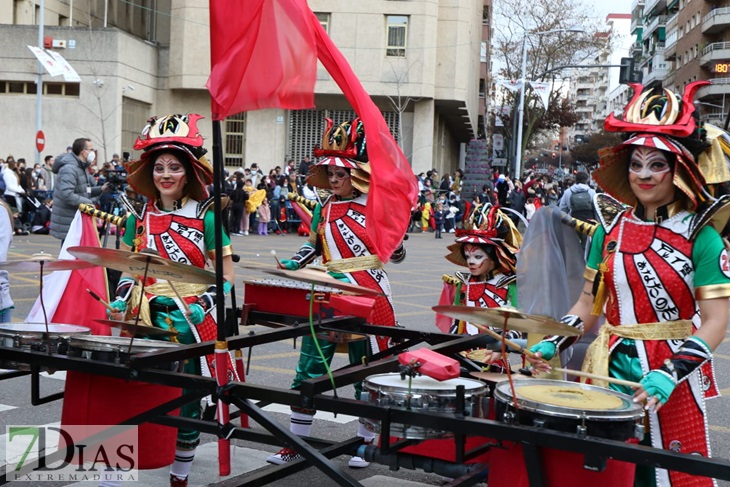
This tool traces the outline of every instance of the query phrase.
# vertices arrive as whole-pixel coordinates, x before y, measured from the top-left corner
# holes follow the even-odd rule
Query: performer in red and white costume
[[[207,194],[207,187],[212,181],[212,169],[204,156],[203,140],[197,129],[196,121],[203,117],[196,114],[152,118],[135,144],[135,150],[144,150],[140,159],[126,164],[129,185],[137,192],[149,198],[149,202],[141,207],[131,204],[127,205],[131,214],[128,218],[122,249],[135,251],[154,250],[159,256],[204,269],[208,260],[215,261],[214,213],[210,207],[213,201]],[[190,310],[189,315],[168,282],[149,278],[145,284],[144,296],[141,295],[140,276],[123,275],[117,288],[116,299],[110,305],[120,311],[112,314],[113,319],[120,320],[139,313],[142,321],[148,325],[176,331],[175,340],[186,345],[216,339],[215,303],[216,287],[174,281],[175,290],[180,294]],[[175,459],[171,469],[171,486],[182,487],[187,486],[187,479],[199,440],[199,431],[179,429]],[[215,377],[215,360],[213,354],[189,361],[185,365],[185,373]],[[234,277],[230,239],[224,232],[222,246],[223,258],[224,292],[229,293]],[[194,403],[183,406],[180,413],[184,417],[199,419],[209,397],[202,404]],[[230,360],[227,365],[230,380],[239,380]]]
[[[585,371],[642,383],[637,391],[611,384],[611,388],[634,394],[637,401],[645,401],[649,417],[649,431],[645,441],[655,447],[690,454],[710,456],[704,400],[718,395],[711,367],[712,352],[725,337],[730,293],[730,271],[725,247],[718,233],[727,220],[728,199],[714,199],[704,188],[705,178],[696,160],[708,160],[706,131],[695,123],[693,99],[696,89],[708,82],[697,82],[687,86],[682,100],[668,90],[657,93],[632,84],[635,94],[621,121],[610,114],[605,124],[606,130],[628,133],[628,139],[619,146],[602,150],[600,167],[592,176],[608,194],[597,195],[595,202],[600,225],[594,236],[585,273],[586,282],[580,298],[562,321],[580,328],[593,326],[605,306],[606,321],[588,352],[583,367]],[[714,480],[671,471],[637,467],[636,486],[713,486]],[[532,348],[546,359],[569,344],[565,337],[551,336]],[[546,369],[545,363],[533,362],[537,368]]]
[[[360,120],[356,119],[336,127],[328,119],[322,149],[315,149],[315,157],[324,157],[310,169],[306,181],[316,187],[330,190],[333,194],[315,206],[312,217],[310,238],[292,259],[281,261],[282,267],[291,270],[298,270],[319,256],[331,275],[345,281],[382,292],[384,296],[376,297],[371,318],[372,324],[383,326],[395,326],[396,322],[388,277],[375,253],[375,248],[366,230],[366,209],[371,169],[367,161],[366,140]],[[301,354],[292,388],[298,388],[302,381],[318,377],[326,373],[326,368],[313,337],[305,335],[302,339]],[[389,338],[370,336],[368,341],[349,342],[349,355],[351,363],[360,363],[368,345],[373,354],[389,348]],[[315,411],[293,408],[290,431],[301,436],[309,436]],[[280,464],[299,458],[293,449],[285,448],[266,459],[271,463]],[[337,344],[323,340],[317,341],[327,364],[331,363]],[[360,424],[357,435],[371,442],[375,435]],[[348,464],[353,468],[366,467],[369,463],[359,457],[353,457]],[[400,262],[406,255],[402,246],[391,256],[391,262]],[[361,394],[360,384],[356,384],[356,399]]]

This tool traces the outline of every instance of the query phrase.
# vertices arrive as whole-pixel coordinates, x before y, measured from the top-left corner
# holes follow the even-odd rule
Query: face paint
[[[470,273],[474,276],[483,276],[494,270],[496,263],[490,258],[485,250],[480,246],[472,244],[464,244],[464,253]]]
[[[632,190],[641,204],[651,213],[658,207],[671,203],[674,199],[675,192],[672,169],[665,153],[659,149],[647,147],[637,147],[633,152],[629,161],[628,179]]]

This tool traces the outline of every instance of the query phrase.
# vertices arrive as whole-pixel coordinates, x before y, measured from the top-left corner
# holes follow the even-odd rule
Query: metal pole
[[[526,81],[527,53],[527,40],[528,34],[524,32],[523,39],[522,64],[519,108],[519,113],[517,131],[517,138],[515,154],[515,176],[518,180],[521,176],[522,146],[524,115],[524,108]]]
[[[37,84],[36,126],[36,135],[42,128],[42,106],[43,84],[43,66],[39,60],[37,64],[38,69]],[[40,49],[44,49],[44,0],[40,0],[40,11],[38,21],[39,25],[38,46]],[[41,160],[41,154],[36,147],[35,163],[38,164]]]

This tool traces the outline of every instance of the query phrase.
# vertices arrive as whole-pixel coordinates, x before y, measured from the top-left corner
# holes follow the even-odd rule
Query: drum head
[[[68,345],[75,349],[98,351],[119,351],[123,353],[127,353],[131,339],[126,337],[94,336],[72,337]],[[179,344],[158,340],[135,339],[132,346],[131,354],[150,352],[166,348],[175,348],[180,346]]]
[[[594,420],[636,419],[643,415],[643,409],[640,404],[634,403],[631,396],[601,387],[574,382],[544,379],[534,379],[529,381],[521,381],[514,383],[514,387],[519,409],[540,413],[548,416],[567,417],[583,417]],[[494,395],[497,400],[513,406],[514,402],[509,381],[504,381],[497,384]]]
[[[455,394],[457,385],[464,385],[466,393],[473,394],[479,394],[486,389],[483,383],[474,379],[461,378],[449,379],[442,382],[427,376],[419,376],[412,379],[411,391],[416,392],[446,394]],[[407,391],[409,382],[407,378],[403,381],[399,373],[387,373],[374,375],[366,378],[363,384],[365,388],[371,390],[394,391]]]
[[[15,335],[28,336],[26,337],[42,336],[46,331],[46,325],[42,323],[4,323],[0,325],[0,336]],[[48,324],[48,331],[53,335],[67,336],[77,334],[90,334],[90,329],[86,327],[67,324]]]
[[[244,286],[249,285],[270,287],[279,288],[299,289],[307,291],[311,291],[312,287],[312,284],[286,279],[264,278],[266,279],[244,280]],[[320,285],[314,285],[314,291],[321,293],[334,293],[341,294],[343,291],[333,288]]]

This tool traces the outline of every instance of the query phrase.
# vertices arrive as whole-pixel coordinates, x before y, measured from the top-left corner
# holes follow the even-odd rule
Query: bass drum
[[[460,385],[465,386],[465,416],[483,418],[482,399],[487,395],[487,387],[479,381],[464,378],[460,378],[438,381],[430,377],[422,376],[413,378],[409,389],[409,380],[402,380],[399,373],[389,373],[370,376],[363,381],[363,400],[381,406],[400,407],[404,408],[408,407],[421,411],[430,411],[449,414],[456,413],[456,387]],[[393,436],[409,439],[418,439],[441,438],[453,436],[450,432],[426,427],[392,423],[390,431]],[[365,419],[365,425],[367,429],[376,433],[380,433],[380,422],[376,420]]]

